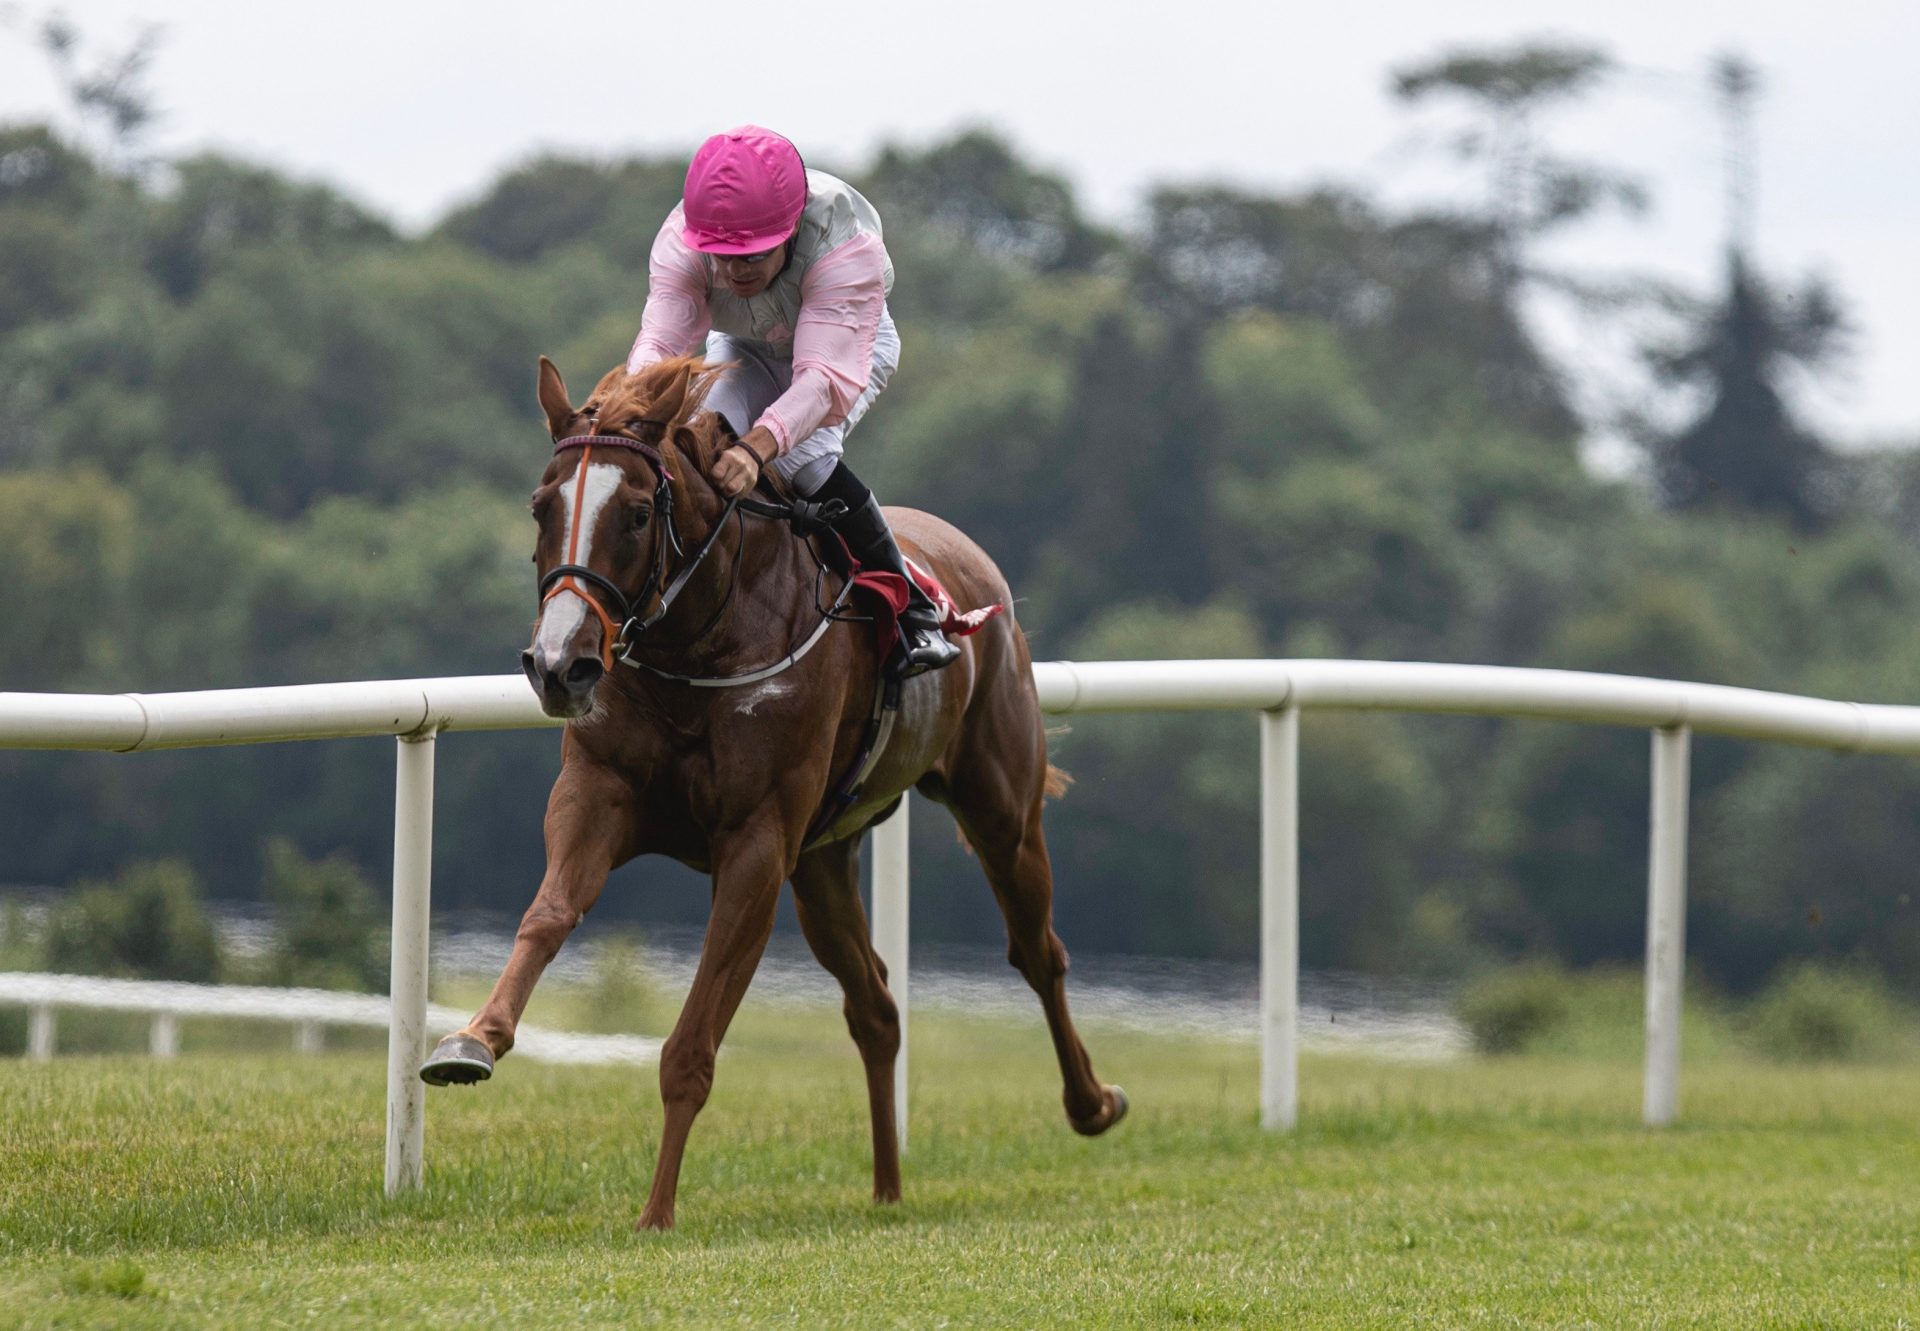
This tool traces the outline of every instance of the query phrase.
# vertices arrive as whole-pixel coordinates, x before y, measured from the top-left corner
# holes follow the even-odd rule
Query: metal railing
[[[325,990],[133,980],[62,974],[0,972],[0,1005],[26,1006],[29,1013],[27,1057],[38,1062],[53,1058],[56,1050],[56,1012],[71,1008],[149,1016],[149,1053],[160,1058],[176,1057],[180,1048],[179,1020],[184,1017],[208,1017],[292,1023],[296,1052],[319,1053],[328,1027],[382,1028],[391,1026],[391,999],[375,995]],[[515,1053],[537,1061],[582,1064],[644,1064],[656,1061],[662,1041],[650,1037],[560,1032],[521,1025],[516,1034]],[[455,1027],[467,1020],[467,1012],[429,1003],[425,1017],[431,1025]]]
[[[1587,673],[1487,666],[1311,660],[1036,663],[1034,675],[1042,709],[1055,713],[1181,710],[1253,711],[1260,724],[1261,1118],[1267,1128],[1289,1129],[1297,1119],[1298,923],[1298,747],[1300,714],[1310,710],[1372,710],[1547,718],[1647,728],[1652,731],[1644,1120],[1658,1127],[1677,1117],[1686,876],[1685,859],[1690,738],[1693,731],[1857,752],[1920,754],[1920,708],[1840,702],[1711,685]],[[428,922],[435,740],[440,733],[552,726],[521,676],[491,676],[313,685],[150,695],[0,694],[0,748],[140,750],[383,734],[397,736],[392,961],[385,1182],[389,1194],[420,1184],[425,1092],[415,1072],[426,1051]],[[896,1073],[901,1139],[905,1142],[908,891],[907,803],[875,831],[872,931],[902,1013],[902,1046]]]

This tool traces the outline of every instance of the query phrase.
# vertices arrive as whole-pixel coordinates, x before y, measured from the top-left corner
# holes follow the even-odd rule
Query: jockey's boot
[[[836,522],[855,559],[864,566],[882,569],[905,578],[910,602],[899,618],[904,658],[897,671],[903,679],[948,666],[961,655],[961,649],[946,638],[940,627],[941,616],[937,607],[911,576],[879,504],[870,492],[864,504]]]
[[[834,520],[833,526],[845,539],[855,560],[864,565],[901,575],[908,587],[909,603],[899,620],[902,637],[902,659],[897,672],[904,679],[949,665],[960,656],[960,648],[946,638],[940,627],[941,613],[910,574],[887,521],[876,499],[842,462],[812,497],[822,501],[838,499],[847,505],[847,513]]]

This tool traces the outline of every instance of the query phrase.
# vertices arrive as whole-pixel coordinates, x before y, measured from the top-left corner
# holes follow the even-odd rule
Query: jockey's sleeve
[[[650,252],[649,291],[638,333],[626,362],[629,374],[661,360],[688,354],[700,348],[710,327],[707,274],[702,258],[685,243],[681,235],[683,209],[677,205],[660,229]]]
[[[885,310],[887,256],[879,236],[862,232],[815,261],[802,279],[802,303],[794,334],[793,378],[790,386],[756,422],[771,432],[782,454],[823,426],[842,422],[868,386],[876,335]]]

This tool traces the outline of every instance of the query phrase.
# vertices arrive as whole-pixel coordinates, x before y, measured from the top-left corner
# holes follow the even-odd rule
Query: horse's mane
[[[651,409],[661,400],[680,396],[679,404],[665,421],[664,439],[690,459],[702,476],[708,476],[722,449],[720,418],[702,409],[706,397],[727,366],[709,364],[696,354],[659,361],[630,375],[623,366],[616,366],[602,378],[582,409],[593,408],[601,421],[623,420],[636,415],[652,417]]]

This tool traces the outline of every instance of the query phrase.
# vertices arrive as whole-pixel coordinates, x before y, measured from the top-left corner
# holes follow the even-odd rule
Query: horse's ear
[[[664,386],[647,407],[643,415],[644,419],[664,424],[672,424],[679,416],[686,404],[694,373],[694,364],[690,361],[680,369],[671,382]]]
[[[540,355],[539,362],[537,397],[540,405],[547,418],[551,433],[556,439],[561,437],[570,424],[575,414],[563,379],[556,367],[546,356]]]

